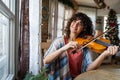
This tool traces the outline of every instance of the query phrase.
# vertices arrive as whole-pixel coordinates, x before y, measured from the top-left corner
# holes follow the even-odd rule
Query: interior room
[[[0,80],[74,80],[72,79],[79,80],[119,80],[120,78],[120,49],[119,51],[120,42],[120,0],[0,0]],[[62,79],[60,75],[58,76],[61,78],[56,77],[52,78],[48,78],[51,77],[46,73],[50,71],[45,67],[47,55],[48,52],[52,50],[55,51],[59,51],[54,46],[56,38],[60,38],[60,37],[68,34],[65,34],[65,30],[66,32],[68,26],[71,27],[69,23],[72,25],[72,22],[70,23],[71,18],[74,14],[81,12],[79,13],[85,13],[91,21],[93,29],[92,38],[90,39],[86,39],[87,34],[82,36],[82,38],[84,38],[89,41],[85,41],[83,44],[79,44],[80,47],[75,50],[80,49],[81,51],[87,48],[91,51],[90,55],[91,63],[90,65],[94,62],[96,63],[92,65],[93,69],[88,67],[87,65],[86,69],[84,73],[82,73],[82,68],[81,70],[81,74],[80,74],[76,77],[72,77],[69,79],[62,75]],[[109,49],[108,48],[112,46],[117,46],[118,51],[113,50],[109,50],[112,52],[107,52],[105,53],[112,53],[108,56],[102,56],[103,57],[105,58],[100,58],[102,54]],[[56,56],[55,58],[50,61],[56,62],[57,61]],[[83,23],[81,19],[79,23],[83,26]],[[57,57],[61,59],[61,55],[57,55]],[[94,42],[98,44],[99,45],[92,44],[90,44]],[[71,39],[71,41],[75,42],[80,43],[76,41]],[[67,50],[66,51],[62,51],[67,53],[70,52]],[[54,69],[50,74],[54,74]],[[67,45],[65,41],[63,40],[64,41],[64,45]],[[73,22],[77,22],[77,18],[76,21],[74,19]],[[70,56],[66,53],[67,57],[69,57]],[[83,62],[79,64],[82,66]],[[89,34],[90,30],[87,29]],[[69,63],[68,67],[70,65],[70,61],[69,60]],[[69,49],[75,49],[70,47]],[[70,67],[66,69],[72,69]],[[49,57],[48,59],[52,57],[47,56]],[[56,45],[57,47],[57,43],[56,41]],[[61,74],[62,72],[58,73]],[[70,31],[74,30],[70,28],[72,30]],[[69,39],[68,42],[70,42]],[[56,68],[55,69],[57,72]],[[97,78],[94,77],[96,76]]]

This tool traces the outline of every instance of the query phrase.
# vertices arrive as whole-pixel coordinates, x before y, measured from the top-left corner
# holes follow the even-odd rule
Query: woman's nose
[[[75,23],[73,26],[74,28],[77,27],[78,27],[78,23]]]

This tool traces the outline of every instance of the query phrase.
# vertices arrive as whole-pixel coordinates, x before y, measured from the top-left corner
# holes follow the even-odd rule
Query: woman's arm
[[[71,48],[74,49],[76,49],[78,47],[78,43],[73,41],[70,41],[70,42],[57,50],[47,55],[44,59],[44,63],[47,64],[52,62],[57,58],[59,58],[57,57],[65,51]]]
[[[61,48],[57,50],[52,53],[48,54],[44,59],[44,64],[47,64],[53,62],[59,55],[65,51],[63,48],[64,47]]]
[[[118,46],[109,46],[107,50],[102,53],[98,58],[89,65],[86,71],[97,69],[102,63],[107,56],[111,55],[115,55],[116,54],[118,50]]]

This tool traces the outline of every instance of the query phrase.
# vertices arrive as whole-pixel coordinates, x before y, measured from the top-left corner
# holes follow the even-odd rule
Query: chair
[[[51,41],[47,42],[41,42],[41,64],[43,67],[43,58],[45,53],[49,47],[51,43]]]

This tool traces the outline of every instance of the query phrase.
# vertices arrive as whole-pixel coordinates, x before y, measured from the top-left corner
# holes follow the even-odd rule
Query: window
[[[79,8],[78,12],[82,12],[88,15],[91,19],[93,23],[94,28],[95,28],[96,16],[96,9],[94,8],[83,7],[79,7]]]
[[[57,24],[58,22],[57,27],[57,37],[61,36],[63,31],[63,26],[64,14],[64,5],[63,5],[60,3],[58,3],[58,20]]]
[[[5,0],[2,1],[0,0],[0,80],[7,80],[5,79],[10,80],[13,78],[14,74],[14,37],[15,39],[14,34],[14,29],[15,31],[14,27],[15,28],[14,26],[15,22],[14,24],[14,19],[15,17],[13,12],[10,12],[15,9],[11,9],[15,7],[7,7],[11,5],[9,2],[11,1],[8,1],[7,4]],[[15,5],[13,4],[12,4],[13,6]],[[11,0],[13,1],[15,0]]]
[[[73,13],[73,10],[70,8],[66,6],[65,8],[64,21],[64,28],[62,29],[65,29],[67,25],[68,20],[72,17]]]
[[[9,6],[10,0],[2,0],[7,7],[9,8]]]
[[[48,29],[48,33],[49,37],[48,38],[52,40],[54,40],[55,37],[56,39],[57,33],[57,29],[58,15],[58,4],[57,0],[53,0],[49,1],[50,6],[49,15],[49,19],[48,23],[49,21],[48,27],[49,25]]]
[[[8,67],[5,65],[8,65],[8,31],[9,21],[5,16],[0,13],[0,26],[1,24],[0,29],[0,34],[1,32],[0,37],[1,35],[0,40],[0,64],[1,62],[0,71],[0,80],[2,77],[6,77],[8,73],[7,69],[8,71]]]
[[[10,10],[11,11],[12,11],[14,15],[15,13],[15,0],[2,0],[3,2]]]

